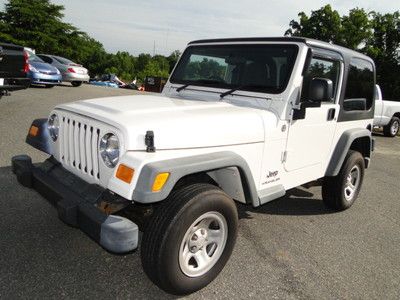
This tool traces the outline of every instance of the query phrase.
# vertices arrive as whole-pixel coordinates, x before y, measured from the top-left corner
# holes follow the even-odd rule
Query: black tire
[[[334,177],[325,177],[323,181],[322,188],[322,196],[324,204],[329,208],[335,210],[339,211],[347,209],[352,206],[358,195],[362,185],[364,176],[365,168],[365,164],[363,156],[357,151],[350,150],[347,154],[342,167],[338,175]],[[349,194],[348,189],[346,190],[349,175],[352,170],[355,170],[357,167],[359,171],[359,181],[355,184],[356,188],[355,188],[353,193]]]
[[[78,87],[82,85],[82,82],[80,81],[72,81],[71,83],[73,87]]]
[[[177,295],[182,295],[191,293],[201,289],[211,282],[220,272],[223,268],[228,260],[233,250],[237,235],[238,217],[236,205],[221,189],[209,184],[192,184],[174,191],[171,194],[161,205],[156,211],[155,214],[148,224],[142,238],[141,247],[141,258],[144,271],[155,284],[166,292]],[[214,265],[203,275],[196,277],[189,277],[183,272],[179,261],[179,257],[182,245],[186,245],[183,240],[188,231],[196,220],[200,217],[209,212],[216,212],[223,216],[226,220],[227,236],[226,242],[221,255]]]
[[[393,117],[389,123],[389,124],[383,127],[383,132],[385,136],[390,137],[394,137],[398,134],[400,126],[400,119],[397,117]]]

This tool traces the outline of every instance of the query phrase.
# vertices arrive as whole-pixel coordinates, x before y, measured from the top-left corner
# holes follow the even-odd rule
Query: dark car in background
[[[88,70],[81,65],[74,62],[68,59],[59,56],[44,54],[38,54],[38,56],[46,62],[54,66],[59,69],[62,74],[62,80],[66,82],[70,82],[75,87],[80,86],[84,82],[88,82],[90,78],[88,74]]]
[[[44,85],[49,88],[53,87],[56,85],[60,84],[62,80],[62,76],[59,70],[55,67],[45,62],[39,57],[29,49],[24,49],[28,56],[28,68],[29,66],[28,76],[31,80],[31,84],[35,84]]]
[[[11,44],[0,43],[0,99],[3,95],[7,95],[11,91],[13,91],[27,88],[29,86],[30,82],[29,78],[27,78],[28,66],[28,58],[24,51],[23,47]]]

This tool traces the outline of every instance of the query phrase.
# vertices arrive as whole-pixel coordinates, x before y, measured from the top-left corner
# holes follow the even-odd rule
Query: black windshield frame
[[[290,80],[297,58],[299,50],[298,44],[280,43],[271,44],[223,44],[201,45],[195,45],[187,47],[172,74],[169,81],[173,84],[189,85],[214,88],[227,89],[236,89],[246,91],[255,92],[275,94],[279,94],[285,91]],[[182,72],[183,68],[185,68],[189,62],[191,55],[198,55],[195,51],[201,49],[205,54],[204,50],[210,49],[210,51],[217,49],[230,49],[243,51],[244,49],[250,53],[253,48],[258,50],[263,49],[267,51],[276,50],[290,50],[292,54],[287,56],[288,62],[287,61],[286,78],[277,85],[273,86],[253,87],[240,83],[234,84],[224,82],[211,84],[199,82],[196,80],[187,80],[179,77]]]

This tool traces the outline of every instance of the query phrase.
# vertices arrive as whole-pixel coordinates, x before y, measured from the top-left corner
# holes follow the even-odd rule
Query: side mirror
[[[293,116],[293,120],[305,119],[306,112],[306,108],[313,107],[320,107],[322,102],[327,102],[332,101],[333,97],[333,83],[330,79],[322,78],[313,78],[310,83],[307,98],[306,96],[307,101],[301,102],[299,109],[294,109]]]
[[[310,84],[309,91],[309,100],[313,102],[328,102],[332,100],[333,96],[333,84],[332,80],[324,78],[313,78]]]

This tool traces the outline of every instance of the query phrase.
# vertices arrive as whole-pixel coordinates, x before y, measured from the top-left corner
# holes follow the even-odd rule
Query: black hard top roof
[[[300,37],[243,37],[241,38],[231,38],[211,39],[207,39],[191,41],[189,45],[205,44],[212,43],[220,43],[257,42],[285,42],[304,43],[310,46],[320,48],[326,49],[338,52],[344,55],[354,57],[359,57],[373,62],[371,58],[363,54],[353,50],[337,45],[321,41],[315,39]]]

